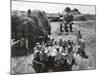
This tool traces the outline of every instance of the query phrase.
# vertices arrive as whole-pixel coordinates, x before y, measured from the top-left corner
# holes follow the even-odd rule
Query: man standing
[[[39,54],[40,56],[41,45],[37,45],[36,48],[35,52],[34,53],[34,57],[32,63],[33,61],[33,68],[35,69],[36,73],[38,73],[42,72],[41,68],[42,70],[42,65],[41,67],[42,63],[40,62],[40,58]]]
[[[41,66],[42,70],[41,68],[42,72],[47,72],[47,63],[48,57],[46,53],[45,52],[45,48],[41,48],[43,49],[41,50],[39,55],[40,57],[40,61],[42,64],[42,68]]]
[[[60,29],[60,34],[62,34],[63,30],[63,18],[62,14],[58,13],[59,17]]]

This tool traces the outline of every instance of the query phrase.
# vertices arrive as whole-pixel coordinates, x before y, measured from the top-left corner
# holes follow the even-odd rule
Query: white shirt
[[[50,47],[48,48],[49,54],[49,56],[56,56],[57,52],[55,47]]]

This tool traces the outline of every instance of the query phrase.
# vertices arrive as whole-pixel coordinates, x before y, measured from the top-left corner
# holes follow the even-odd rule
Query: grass
[[[55,33],[55,35],[52,35],[52,37],[59,40],[61,38],[65,40],[69,40],[68,39],[75,41],[76,40],[76,36],[75,35],[77,32],[78,31],[80,30],[82,34],[84,41],[85,39],[85,44],[86,46],[85,51],[89,58],[87,59],[85,59],[81,57],[80,56],[77,62],[79,63],[76,67],[75,65],[73,70],[84,70],[95,69],[96,67],[96,32],[95,31],[96,25],[95,21],[96,22],[95,20],[89,20],[87,21],[77,21],[75,25],[73,25],[73,30],[74,32],[73,33],[69,33],[69,35],[67,36],[63,35],[63,34],[59,36],[60,35],[56,35],[59,33],[59,28],[58,26],[57,30],[56,30],[52,33]]]
[[[83,38],[85,40],[85,44],[86,44],[86,49],[85,49],[86,54],[88,55],[89,58],[87,62],[85,62],[83,61],[84,63],[83,64],[85,64],[86,67],[88,67],[86,69],[95,69],[96,68],[96,32],[95,32],[95,27],[97,26],[95,25],[96,23],[95,23],[95,20],[90,20],[90,21],[81,22],[78,24],[78,27],[82,33],[83,35]],[[78,29],[77,29],[78,30]],[[86,64],[85,63],[86,63]],[[83,66],[82,67],[83,67]]]
[[[75,41],[76,37],[75,34],[78,33],[76,32],[80,30],[83,36],[83,38],[85,41],[86,46],[85,51],[89,58],[87,59],[81,58],[83,57],[78,57],[76,61],[78,64],[79,65],[75,65],[71,68],[74,68],[71,70],[86,70],[95,69],[96,67],[96,40],[95,33],[96,35],[95,30],[96,25],[95,24],[95,20],[90,20],[86,21],[81,21],[75,22],[78,24],[74,25],[73,26],[73,31],[74,31],[73,33],[69,33],[69,34],[68,36],[63,34],[61,35],[57,35],[58,32],[59,34],[59,23],[57,22],[52,22],[51,25],[52,31],[52,35],[49,37],[54,38],[57,40],[60,40],[58,39],[62,38],[66,40],[70,39]],[[11,58],[12,62],[12,71],[15,73],[35,73],[34,69],[30,66],[26,65],[29,64],[32,62],[33,54],[32,55],[17,57],[15,57]]]

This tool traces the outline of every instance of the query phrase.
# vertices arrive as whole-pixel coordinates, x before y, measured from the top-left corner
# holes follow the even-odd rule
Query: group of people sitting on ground
[[[77,64],[75,61],[74,54],[77,54],[85,58],[89,58],[88,57],[86,54],[84,48],[85,50],[85,45],[83,41],[81,40],[82,36],[80,33],[80,30],[77,35],[77,39],[78,45],[77,47],[74,42],[71,40],[66,40],[68,41],[60,39],[61,40],[57,41],[54,39],[49,40],[51,41],[45,42],[44,41],[40,43],[38,42],[37,42],[35,47],[34,48],[34,55],[32,63],[33,63],[33,67],[37,73],[44,72],[48,72],[49,70],[58,71],[65,71],[69,70],[67,71],[73,70],[71,69],[73,64]]]

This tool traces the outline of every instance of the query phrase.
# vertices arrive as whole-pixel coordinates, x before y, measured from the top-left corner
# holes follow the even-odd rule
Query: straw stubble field
[[[56,35],[59,33],[59,22],[53,22],[49,23],[51,24],[51,29],[52,29],[51,31],[52,35],[50,35],[50,38],[54,38],[54,39],[58,40],[62,38],[62,39],[66,40],[70,39],[71,40],[76,41],[76,35],[77,31],[78,31],[80,30],[83,36],[84,41],[85,39],[85,44],[86,46],[85,51],[89,58],[87,59],[80,57],[79,57],[76,59],[77,65],[73,65],[72,70],[84,70],[95,69],[96,67],[96,34],[95,30],[96,26],[95,24],[95,20],[90,20],[86,21],[77,21],[73,22],[76,24],[73,24],[73,31],[74,31],[73,33],[69,33],[69,35],[63,35],[65,34],[60,35]],[[12,73],[35,73],[35,72],[34,68],[31,67],[33,66],[27,65],[32,63],[33,55],[32,53],[31,55],[18,57],[12,57],[11,60],[12,64],[11,62],[12,69]]]

